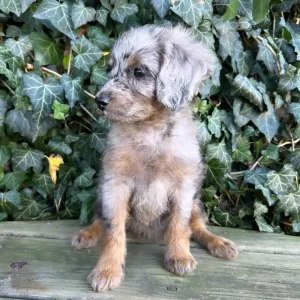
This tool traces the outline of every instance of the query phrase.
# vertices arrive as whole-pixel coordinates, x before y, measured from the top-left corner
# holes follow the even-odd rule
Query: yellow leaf
[[[52,180],[54,184],[56,184],[57,178],[57,173],[59,170],[59,166],[64,163],[63,159],[60,155],[56,155],[52,154],[48,157],[47,158],[49,162],[49,172]]]
[[[110,51],[104,51],[103,54],[103,56],[106,56],[110,54]]]

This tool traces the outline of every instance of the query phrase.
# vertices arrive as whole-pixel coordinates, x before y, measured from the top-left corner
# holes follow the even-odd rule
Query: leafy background
[[[30,0],[0,0],[0,221],[79,218],[82,223],[88,222],[96,196],[96,179],[99,167],[99,158],[105,147],[105,139],[110,123],[98,116],[93,94],[107,81],[106,67],[109,50],[115,39],[128,28],[149,23],[182,23],[190,28],[197,39],[216,51],[219,57],[219,64],[213,76],[202,83],[193,108],[197,122],[199,135],[207,164],[206,179],[203,191],[203,200],[211,221],[218,225],[251,229],[270,232],[284,232],[296,234],[300,232],[300,192],[299,183],[300,161],[300,25],[300,2],[295,0],[90,0],[83,1]],[[65,162],[59,166],[56,184],[50,177],[52,155],[60,155]]]

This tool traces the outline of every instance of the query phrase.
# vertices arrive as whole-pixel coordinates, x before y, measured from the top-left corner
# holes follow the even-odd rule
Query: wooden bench
[[[82,299],[203,299],[233,300],[238,299],[257,299],[261,300],[270,299],[300,299],[300,238],[281,234],[269,234],[235,229],[216,227],[211,228],[212,232],[233,240],[239,247],[239,257],[233,261],[225,261],[212,257],[197,244],[192,243],[192,253],[198,262],[197,271],[185,277],[178,277],[164,270],[162,266],[163,262],[164,246],[162,242],[155,243],[128,238],[128,251],[125,280],[122,286],[110,292],[98,293],[92,291],[86,280],[87,275],[97,261],[100,246],[92,249],[75,250],[70,247],[69,242],[72,235],[80,228],[78,220],[63,221],[11,222],[0,223],[0,299],[67,299],[71,300]],[[27,262],[22,268],[16,268],[16,262]]]

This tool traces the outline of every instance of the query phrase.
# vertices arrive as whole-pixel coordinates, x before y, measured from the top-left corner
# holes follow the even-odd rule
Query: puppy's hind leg
[[[101,237],[103,232],[103,223],[101,219],[97,218],[98,219],[95,219],[91,225],[81,230],[74,235],[71,240],[71,245],[75,248],[77,249],[88,248],[95,246]]]
[[[203,245],[209,252],[213,256],[225,259],[233,259],[237,257],[238,253],[235,244],[231,241],[220,236],[217,236],[208,231],[205,225],[205,219],[201,216],[201,212],[198,203],[199,199],[195,199],[194,201],[191,219],[190,220],[190,227],[192,231],[192,239],[193,239]]]

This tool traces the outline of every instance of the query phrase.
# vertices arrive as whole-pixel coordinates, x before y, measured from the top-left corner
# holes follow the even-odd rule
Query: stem
[[[271,11],[273,18],[273,36],[272,34],[273,38],[274,39],[275,39],[275,35],[276,25],[276,17],[274,12],[272,8]]]
[[[253,165],[250,169],[250,171],[254,170],[263,158],[263,156],[261,156]]]
[[[68,65],[67,74],[69,75],[71,70],[71,66],[72,54],[72,46],[70,46],[70,51]]]
[[[278,145],[278,148],[283,147],[283,146],[292,144],[293,150],[294,152],[295,148],[295,144],[299,142],[300,140],[300,138],[299,138],[295,140],[293,140],[292,136],[291,139],[292,137],[292,142],[286,142]]]
[[[60,74],[54,71],[44,67],[42,67],[42,70],[49,73],[54,75],[60,78],[63,77]],[[94,120],[97,121],[97,120],[85,107],[81,104],[79,104],[82,109]],[[95,96],[88,92],[89,91],[83,90],[84,93],[90,97],[94,99],[95,99]]]
[[[79,104],[82,109],[95,121],[97,121],[97,120],[85,107],[81,104]]]
[[[15,95],[15,93],[5,81],[1,80],[2,84],[14,95]]]
[[[280,64],[278,60],[277,55],[273,48],[267,43],[265,45],[270,51],[273,55],[275,60],[278,71],[278,74],[276,75],[279,75],[281,71]],[[264,38],[260,36],[259,35],[256,39],[257,42],[264,45],[265,44],[263,42]]]
[[[292,150],[294,153],[295,149],[295,142],[292,134],[288,126],[286,128],[290,136],[292,145]]]

